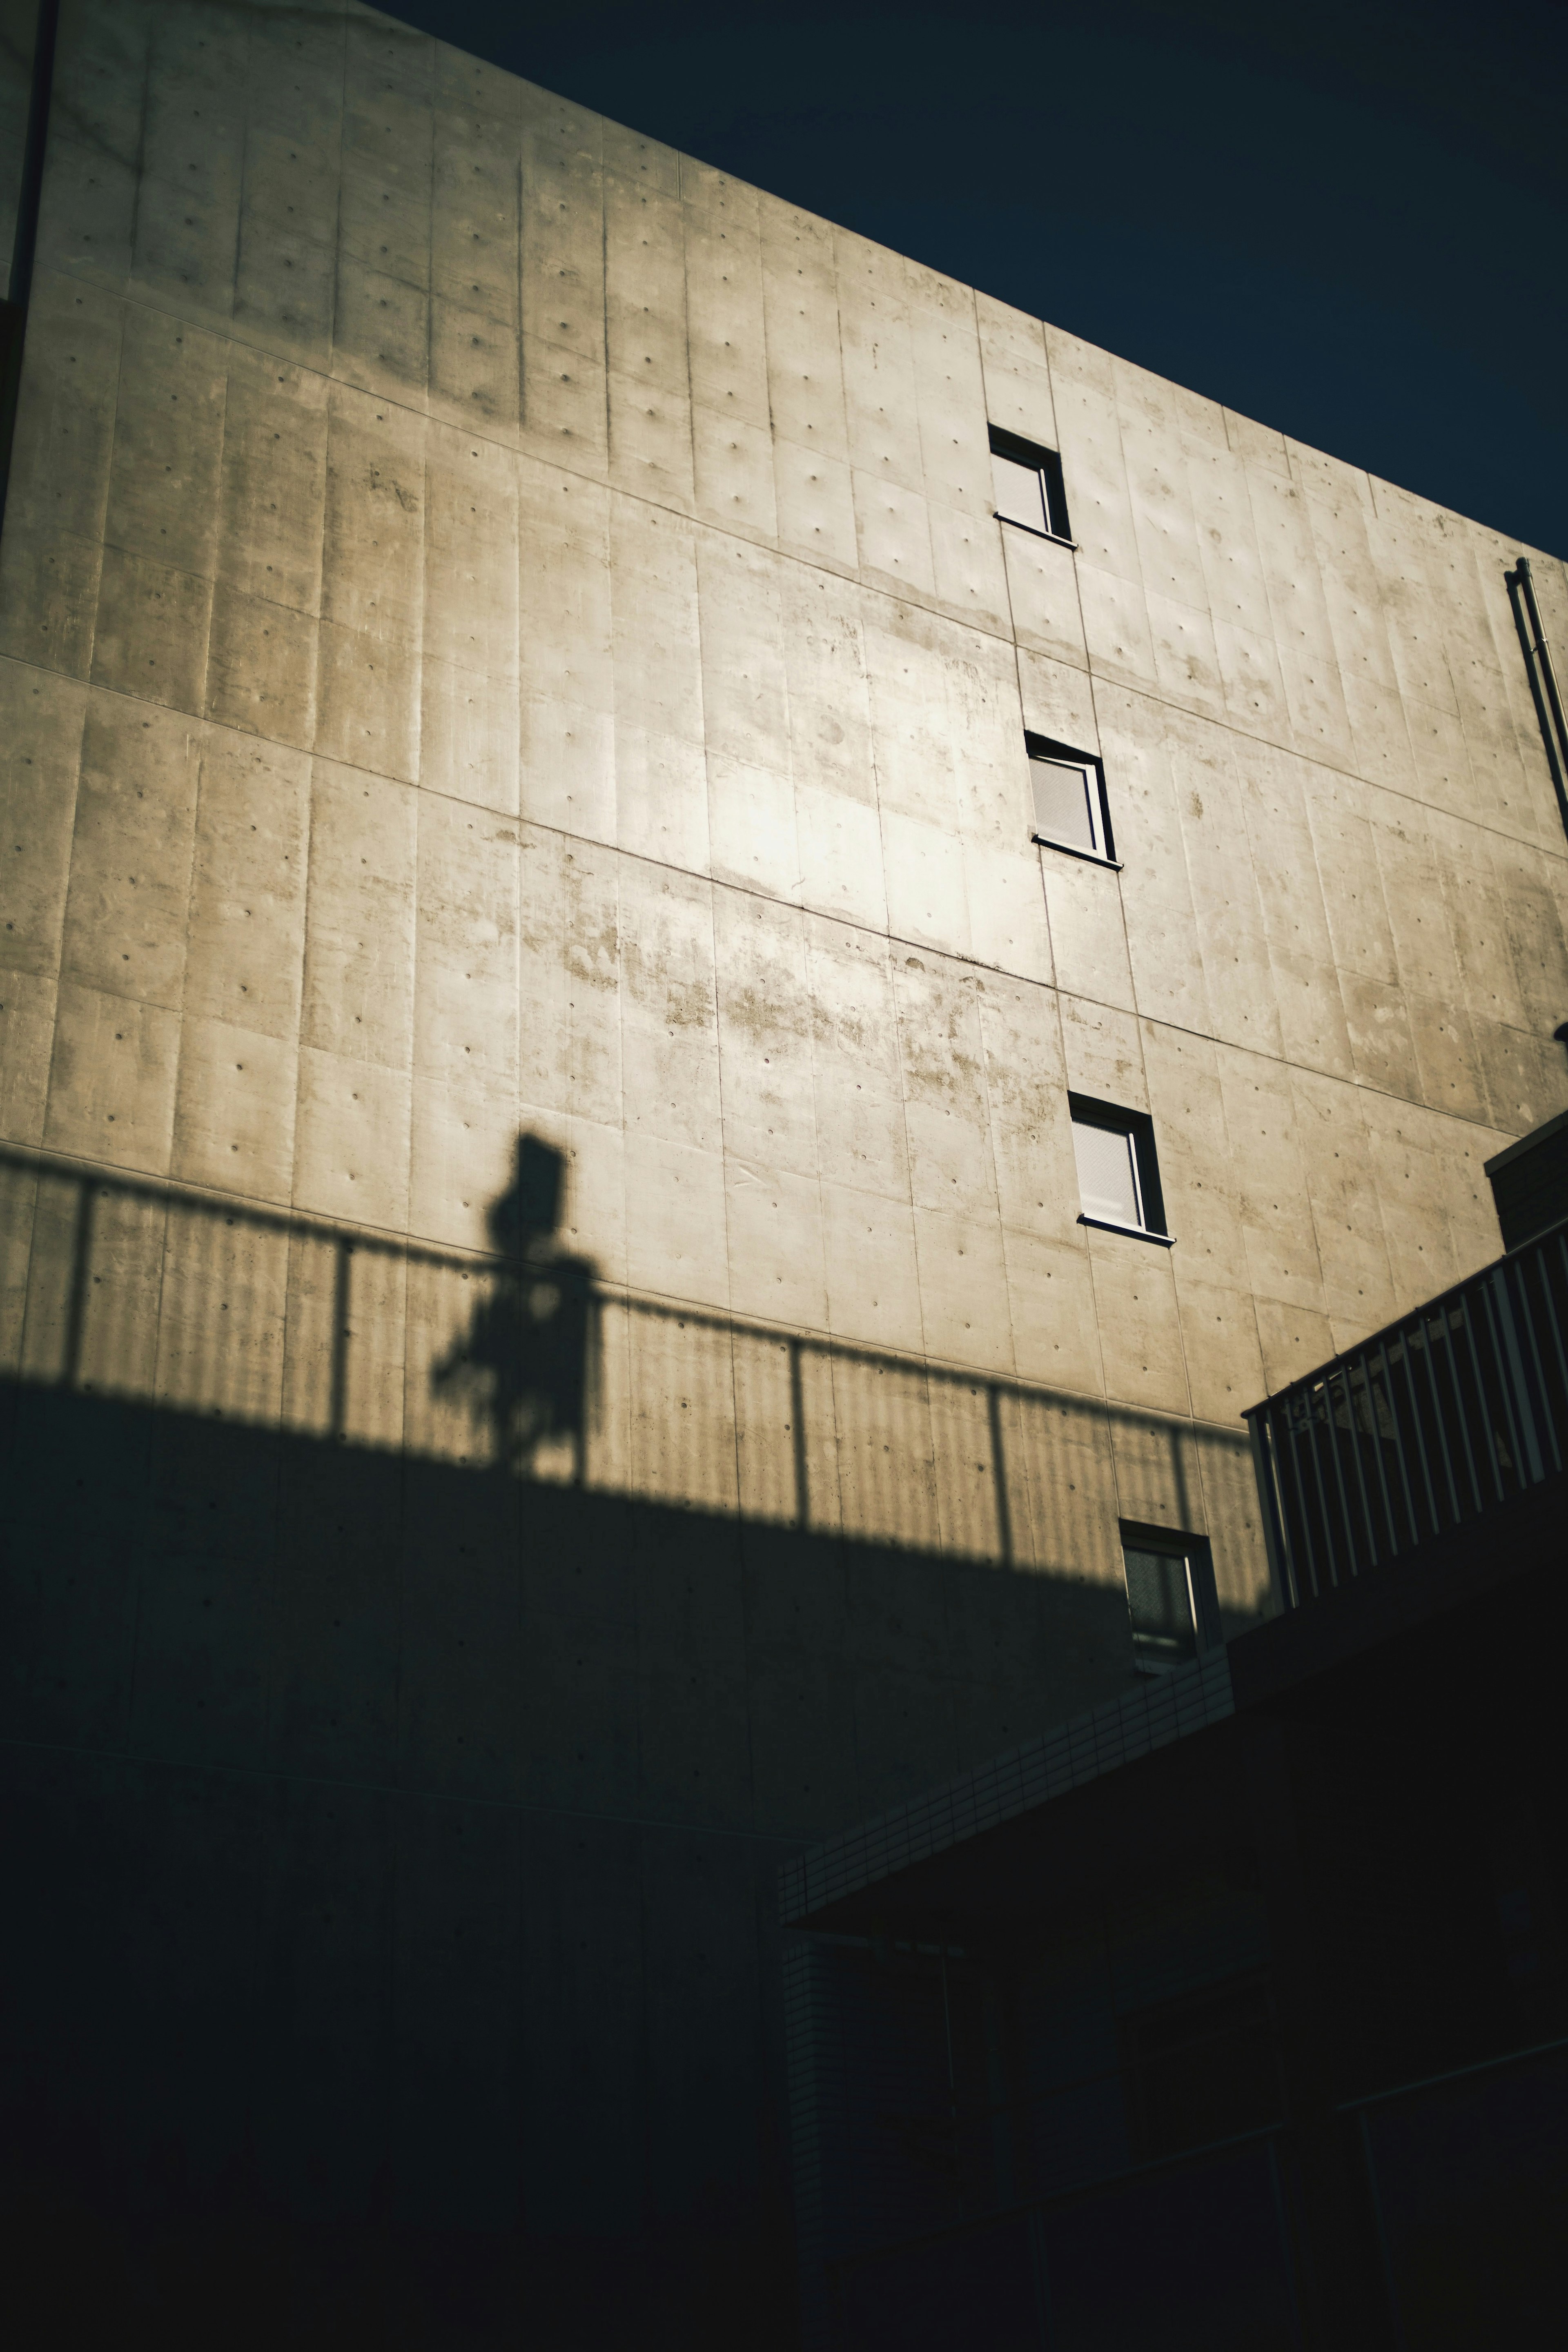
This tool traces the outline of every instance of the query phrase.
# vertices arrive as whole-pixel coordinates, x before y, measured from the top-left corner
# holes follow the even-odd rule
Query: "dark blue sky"
[[[391,12],[600,111],[977,286],[1307,441],[1551,551],[1568,553],[1568,5],[1562,0],[1308,1],[1291,7],[1220,0],[1141,0],[1072,7],[893,6],[868,0],[756,7],[578,0],[552,8],[491,0],[405,0]]]

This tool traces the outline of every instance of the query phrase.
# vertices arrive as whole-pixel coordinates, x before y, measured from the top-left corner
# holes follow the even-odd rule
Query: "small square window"
[[[1071,1093],[1068,1102],[1080,1193],[1080,1223],[1137,1234],[1169,1246],[1152,1122],[1148,1116]]]
[[[1110,866],[1116,865],[1101,763],[1097,757],[1047,739],[1026,733],[1033,794],[1033,838]]]
[[[1123,1523],[1121,1529],[1134,1659],[1141,1671],[1158,1673],[1186,1664],[1221,1643],[1211,1552],[1206,1540],[1179,1532]]]
[[[1070,541],[1061,460],[1057,453],[994,425],[989,430],[997,518],[1046,536]]]

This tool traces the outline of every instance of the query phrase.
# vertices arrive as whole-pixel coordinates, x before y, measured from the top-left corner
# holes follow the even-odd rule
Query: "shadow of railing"
[[[557,1240],[562,1168],[552,1146],[522,1137],[512,1184],[489,1213],[490,1250],[450,1248],[204,1193],[173,1181],[110,1172],[49,1153],[0,1147],[0,1226],[28,1265],[5,1356],[21,1380],[465,1464],[508,1467],[519,1475],[1011,1566],[1121,1569],[1108,1554],[1117,1512],[1202,1528],[1206,1507],[1198,1487],[1218,1471],[1238,1517],[1257,1520],[1246,1435],[1149,1410],[631,1293],[604,1281]]]
[[[59,2150],[47,2194],[70,2231],[47,2275],[101,2281],[106,2309],[131,2308],[153,2271],[184,2284],[205,2247],[291,2342],[324,2292],[311,2265],[407,2313],[427,2288],[490,2263],[506,2324],[547,2306],[581,2336],[588,2273],[637,2283],[593,2340],[651,2339],[650,2305],[688,2316],[715,2277],[751,2281],[787,2246],[787,2205],[767,2149],[784,2144],[756,1944],[782,1859],[1123,1689],[1132,1670],[1116,1515],[1190,1522],[1235,1477],[1235,1524],[1258,1512],[1244,1441],[1152,1414],[616,1290],[562,1246],[557,1161],[526,1137],[482,1250],[437,1246],[17,1149],[0,1150],[0,1452],[5,1465],[7,1881],[19,1954],[0,2026],[0,2085],[37,2085],[11,2143]],[[254,2281],[200,2200],[232,2171]],[[413,2321],[409,2342],[498,2341],[463,2325]],[[163,2188],[147,2150],[191,2150],[185,2183]]]

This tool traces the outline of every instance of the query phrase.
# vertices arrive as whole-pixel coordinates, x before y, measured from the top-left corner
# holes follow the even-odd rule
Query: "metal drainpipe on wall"
[[[0,521],[3,525],[26,320],[36,247],[59,10],[58,0],[39,0],[32,50],[27,127],[18,189],[16,228],[4,299],[0,302]],[[0,267],[5,267],[5,257],[0,253]]]
[[[1505,573],[1542,738],[1546,749],[1564,825],[1568,832],[1568,730],[1550,648],[1542,623],[1528,557],[1519,556],[1513,572]]]

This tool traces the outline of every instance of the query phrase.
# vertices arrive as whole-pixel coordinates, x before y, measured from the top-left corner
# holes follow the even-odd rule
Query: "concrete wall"
[[[384,1954],[409,1806],[501,1807],[521,1838],[590,1822],[595,1859],[521,1874],[533,1940],[493,1918],[496,1999],[541,2089],[505,2157],[534,2237],[713,2230],[717,2180],[737,2245],[778,2244],[765,1886],[776,1855],[1106,1695],[1130,1672],[1117,1517],[1206,1532],[1232,1623],[1266,1604],[1240,1409],[1499,1250],[1482,1160],[1568,1099],[1554,1026],[1568,1012],[1568,855],[1502,579],[1517,550],[1488,532],[367,11],[67,0],[0,584],[6,1355],[21,1468],[44,1466],[18,1546],[17,1734],[138,1780],[138,1820],[172,1819],[171,1772],[216,1810],[268,1779],[384,1790],[393,1816],[357,1915],[365,1956]],[[593,1269],[598,1297],[586,1427],[531,1448],[527,1487],[476,1467],[500,1442],[433,1373],[472,1324],[520,1132],[563,1154],[568,1186],[552,1246]],[[1079,1225],[1068,1089],[1152,1113],[1174,1250]],[[1025,729],[1102,753],[1121,872],[1031,845]],[[1060,449],[1077,552],[1001,527],[992,516],[986,419]],[[579,2097],[624,2151],[622,2189],[563,2189],[549,2151]],[[557,2065],[574,1941],[596,1947],[578,2091]],[[376,1636],[337,1652],[303,1559],[353,1583]],[[215,1419],[252,1435],[263,1507],[223,1511]],[[428,2113],[437,2143],[461,2138],[486,2036]],[[724,1999],[698,2000],[677,1916],[703,1921]],[[688,2099],[692,2038],[721,2016],[711,2107]],[[317,1869],[360,1872],[359,1832],[321,1819]],[[89,1525],[97,1479],[116,1528],[111,1608]],[[1542,555],[1537,587],[1561,647],[1568,585]],[[84,1645],[103,1660],[92,1703],[59,1696]],[[500,1612],[454,1633],[477,1576]],[[342,2169],[369,2196],[374,2133]]]

